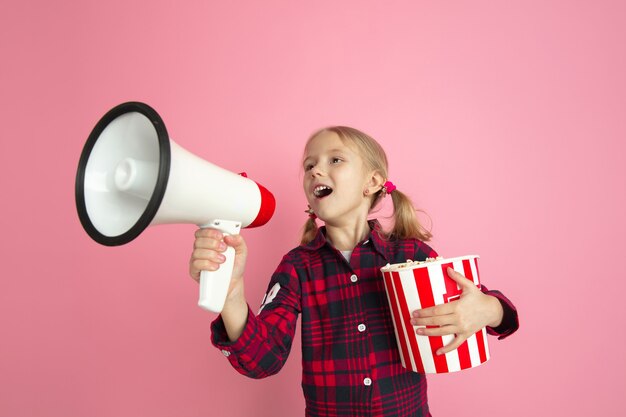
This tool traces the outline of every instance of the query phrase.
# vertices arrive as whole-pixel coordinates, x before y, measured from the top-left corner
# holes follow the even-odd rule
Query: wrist
[[[246,304],[244,288],[243,279],[236,279],[238,280],[233,279],[231,282],[231,287],[228,292],[226,300],[226,304]]]
[[[241,296],[242,297],[228,297],[225,303],[221,313],[223,315],[231,315],[235,314],[240,315],[242,311],[247,311],[248,307],[245,297]]]
[[[227,299],[221,312],[221,315],[229,340],[234,343],[242,334],[247,322],[249,309],[245,298],[243,297],[235,297]]]
[[[496,297],[489,295],[488,296],[491,302],[491,312],[492,312],[490,321],[487,325],[492,328],[498,327],[502,323],[503,317],[503,309],[499,299]]]

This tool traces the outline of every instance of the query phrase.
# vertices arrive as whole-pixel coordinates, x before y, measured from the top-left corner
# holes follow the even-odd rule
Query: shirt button
[[[354,275],[351,275],[350,279],[353,283],[357,282],[358,278],[357,276],[353,274]]]
[[[366,386],[370,386],[372,384],[372,380],[370,378],[366,378],[363,380],[363,384]]]
[[[359,332],[364,332],[366,329],[366,325],[364,324],[359,324],[357,328]]]
[[[226,357],[229,357],[231,353],[232,352],[230,352],[226,350],[221,350],[222,354]]]

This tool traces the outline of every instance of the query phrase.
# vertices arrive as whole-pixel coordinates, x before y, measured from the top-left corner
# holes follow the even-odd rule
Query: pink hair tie
[[[308,213],[310,219],[314,220],[318,218],[317,217],[313,210],[309,205],[307,210],[305,210],[305,213]]]
[[[390,195],[395,189],[396,191],[396,187],[391,181],[387,181],[383,186],[383,188],[386,194]]]

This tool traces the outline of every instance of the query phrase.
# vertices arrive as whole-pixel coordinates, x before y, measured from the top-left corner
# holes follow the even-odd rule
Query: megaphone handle
[[[234,266],[235,250],[230,245],[224,253],[226,260],[217,271],[201,271],[198,306],[206,310],[218,313],[222,311],[227,295]],[[213,228],[219,230],[225,235],[238,234],[241,228],[241,222],[236,222],[224,220],[216,220],[199,227],[206,228]]]

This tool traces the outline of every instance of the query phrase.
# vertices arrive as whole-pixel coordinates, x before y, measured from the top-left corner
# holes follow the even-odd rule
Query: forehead
[[[304,151],[304,158],[314,157],[318,155],[330,152],[337,151],[353,154],[357,154],[356,147],[349,141],[344,142],[337,133],[330,131],[324,131],[312,138],[307,144]]]

